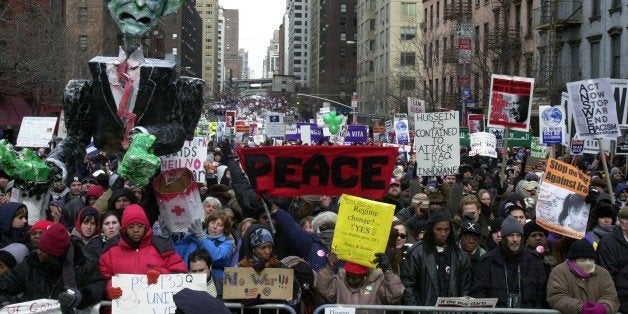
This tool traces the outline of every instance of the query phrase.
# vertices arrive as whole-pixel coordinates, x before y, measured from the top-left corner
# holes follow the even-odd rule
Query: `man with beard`
[[[471,266],[466,254],[461,251],[456,242],[452,231],[451,216],[448,210],[432,210],[428,215],[428,227],[422,241],[415,244],[406,252],[406,257],[401,266],[401,279],[405,289],[403,299],[403,304],[408,305],[431,306],[435,305],[438,297],[459,297],[468,295],[471,284]]]
[[[546,308],[546,287],[547,279],[544,267],[539,257],[524,246],[522,241],[523,233],[523,227],[515,218],[509,217],[503,221],[501,228],[502,239],[500,246],[485,254],[474,271],[474,281],[469,295],[476,298],[498,298],[497,307],[506,308]]]

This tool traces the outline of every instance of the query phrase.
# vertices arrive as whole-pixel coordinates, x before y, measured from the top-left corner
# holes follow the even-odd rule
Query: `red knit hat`
[[[93,185],[88,189],[86,193],[86,197],[93,197],[100,198],[104,193],[104,189],[102,186],[98,185]]]
[[[40,230],[44,231],[46,230],[55,223],[51,221],[43,220],[38,220],[40,221],[35,222],[31,228],[30,230],[31,234],[32,232],[39,229]]]
[[[42,251],[54,256],[62,256],[66,252],[70,245],[70,237],[68,231],[65,226],[55,223],[46,229],[40,238],[38,248]]]
[[[367,275],[370,269],[368,267],[357,264],[350,262],[345,262],[344,267],[345,271],[348,273],[356,275]]]

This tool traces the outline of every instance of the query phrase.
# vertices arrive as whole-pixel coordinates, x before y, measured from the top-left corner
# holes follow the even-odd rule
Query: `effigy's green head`
[[[155,26],[158,22],[160,17],[170,14],[180,8],[185,0],[105,0],[108,4],[108,8],[111,15],[121,30],[123,35],[137,37],[145,33]]]

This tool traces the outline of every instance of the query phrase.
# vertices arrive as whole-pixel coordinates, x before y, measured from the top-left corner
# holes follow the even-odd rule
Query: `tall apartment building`
[[[326,98],[341,102],[349,106],[352,93],[356,92],[357,46],[358,39],[357,24],[357,13],[358,9],[356,0],[310,0],[310,55],[310,93],[322,95]]]
[[[180,73],[187,76],[198,77],[202,77],[202,21],[200,16],[196,9],[196,0],[186,0],[180,9],[170,15],[163,17],[161,21],[165,32],[164,43],[166,55],[166,59],[176,62],[180,69]]]
[[[241,47],[238,51],[239,57],[241,61],[242,65],[241,79],[245,80],[250,78],[250,71],[249,62],[248,51]]]
[[[216,80],[219,87],[219,92],[222,93],[225,91],[225,83],[228,76],[224,73],[227,73],[224,62],[225,58],[224,50],[225,28],[224,8],[220,7],[218,16],[217,47],[217,58],[216,56],[217,64],[217,71]]]
[[[206,98],[219,90],[219,87],[217,79],[217,67],[218,39],[217,35],[218,29],[218,13],[219,7],[218,0],[196,0],[196,8],[202,20],[202,40],[202,61],[201,78],[205,81],[206,87]]]
[[[362,115],[366,115],[374,117],[384,117],[396,112],[403,112],[403,106],[408,96],[416,97],[420,94],[419,66],[422,56],[421,33],[419,29],[420,23],[420,13],[426,1],[383,1],[369,0],[358,2],[357,73],[358,112]]]
[[[225,30],[223,35],[224,47],[224,67],[228,70],[227,77],[228,80],[236,80],[241,79],[242,65],[238,52],[239,48],[238,44],[239,36],[239,11],[236,9],[224,9],[224,26]]]
[[[280,39],[279,34],[279,30],[275,30],[273,33],[273,37],[270,41],[263,64],[263,73],[262,78],[272,78],[276,74],[280,74],[279,71],[280,58],[279,57],[279,45]]]
[[[309,30],[308,0],[287,0],[286,5],[286,12],[288,20],[287,37],[286,57],[288,58],[287,74],[295,77],[296,85],[302,88],[308,87],[310,79],[310,74],[308,61],[310,58]]]

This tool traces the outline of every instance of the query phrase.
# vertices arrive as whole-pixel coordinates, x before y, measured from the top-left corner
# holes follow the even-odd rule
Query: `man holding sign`
[[[452,229],[451,216],[448,210],[433,210],[428,215],[428,230],[425,234],[422,242],[417,243],[408,250],[401,267],[401,281],[406,288],[404,292],[403,301],[404,305],[432,306],[436,305],[438,297],[455,297],[468,296],[472,281],[471,274],[471,265],[469,260],[456,243]]]

